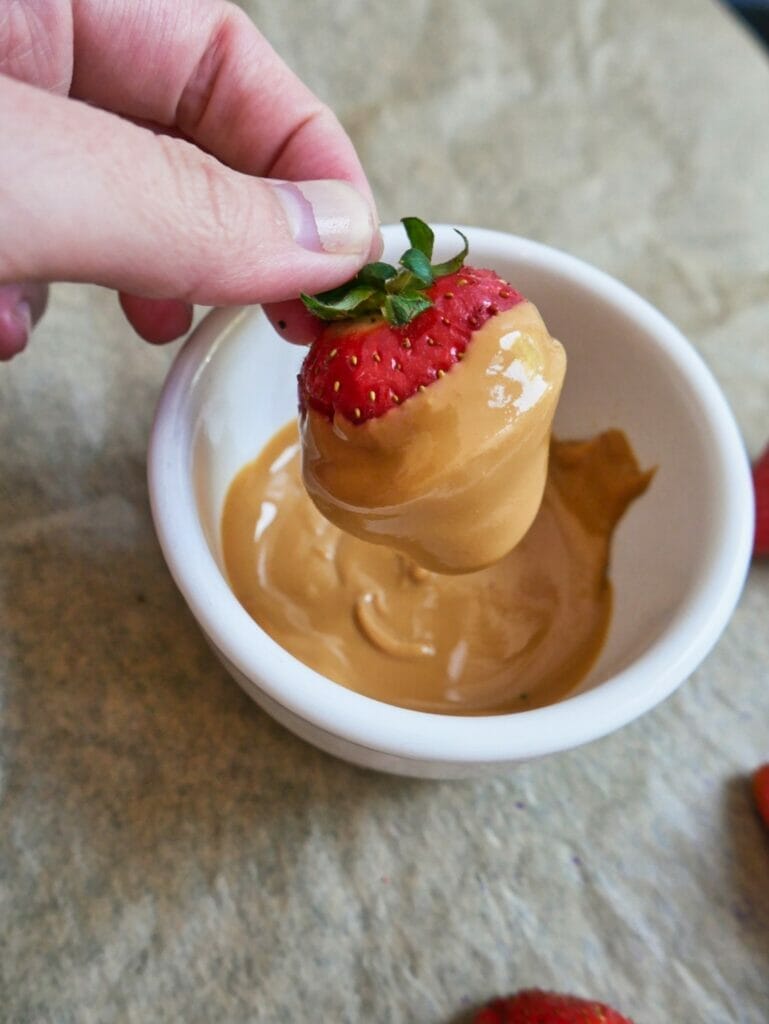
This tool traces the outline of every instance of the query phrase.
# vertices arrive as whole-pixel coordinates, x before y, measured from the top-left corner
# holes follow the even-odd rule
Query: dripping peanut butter
[[[441,575],[424,569],[403,552],[342,532],[319,513],[302,485],[300,444],[295,423],[278,432],[259,457],[237,475],[227,496],[222,521],[224,561],[234,592],[253,618],[282,646],[306,664],[343,685],[374,698],[417,710],[462,714],[506,713],[553,703],[574,688],[589,670],[603,643],[611,613],[611,586],[607,573],[612,531],[630,502],[647,488],[651,474],[642,472],[623,433],[612,430],[588,441],[551,443],[547,481],[535,520],[516,547],[490,567],[461,575]]]
[[[447,573],[467,572],[495,563],[515,546],[529,528],[539,508],[545,484],[551,426],[567,366],[563,346],[551,336],[533,303],[523,301],[491,318],[474,333],[461,364],[392,413],[357,425],[336,414],[332,420],[311,408],[302,418],[303,472],[306,489],[321,512],[338,527],[366,541],[394,547],[430,570]]]

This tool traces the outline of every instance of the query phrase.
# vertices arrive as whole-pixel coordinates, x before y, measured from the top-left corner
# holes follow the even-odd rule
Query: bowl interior
[[[651,307],[608,278],[569,258],[554,261],[543,247],[486,232],[477,232],[471,239],[473,264],[492,267],[537,304],[551,332],[564,343],[569,358],[566,383],[556,420],[556,435],[565,438],[585,437],[614,426],[626,431],[643,467],[657,466],[657,473],[647,494],[633,505],[617,530],[612,550],[611,575],[615,590],[615,607],[607,643],[581,689],[592,689],[631,664],[686,612],[689,601],[704,581],[723,536],[724,471],[714,452],[713,426],[702,407],[708,397],[694,386],[691,365],[660,343],[660,326],[673,330]],[[219,521],[227,488],[240,467],[257,455],[270,436],[296,412],[296,376],[304,351],[280,341],[260,309],[233,314],[220,314],[222,331],[197,371],[191,395],[191,468],[201,526],[220,571],[222,566]],[[385,258],[396,258],[403,247],[399,232],[389,230]],[[446,229],[438,234],[437,255],[450,254],[456,238]]]

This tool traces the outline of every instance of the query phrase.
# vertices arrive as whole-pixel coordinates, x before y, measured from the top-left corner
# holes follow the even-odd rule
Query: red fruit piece
[[[756,514],[755,536],[754,543],[754,555],[759,556],[769,555],[769,446],[753,467],[753,481],[755,494]]]
[[[766,763],[757,769],[753,776],[752,783],[753,794],[756,806],[761,817],[769,829],[769,763]]]
[[[438,379],[461,360],[473,333],[491,317],[523,301],[523,297],[493,271],[465,266],[455,273],[438,278],[423,294],[433,304],[404,325],[395,325],[377,315],[323,325],[305,360],[299,378],[300,409],[314,408],[331,419],[338,412],[355,424],[380,416]]]
[[[535,990],[525,990],[508,997],[495,1000],[478,1012],[474,1018],[473,1024],[633,1024],[630,1020],[604,1004],[571,996]]]
[[[312,407],[331,420],[337,412],[356,424],[382,415],[436,381],[461,360],[471,337],[490,317],[521,302],[523,298],[493,271],[463,266],[469,243],[460,230],[454,229],[463,242],[462,250],[444,262],[433,264],[434,234],[430,226],[413,216],[401,219],[410,245],[396,266],[379,261],[365,266],[348,283],[315,296],[301,294],[306,307],[318,320],[318,333],[299,374],[299,405],[303,412]]]

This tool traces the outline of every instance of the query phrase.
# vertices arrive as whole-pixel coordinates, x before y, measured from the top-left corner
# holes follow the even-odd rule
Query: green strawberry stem
[[[457,272],[461,268],[468,253],[468,240],[460,230],[454,229],[463,241],[463,249],[451,259],[439,264],[431,264],[435,234],[426,223],[414,216],[401,219],[411,247],[399,259],[400,269],[385,262],[374,262],[363,267],[353,279],[337,288],[312,296],[302,293],[300,297],[306,308],[319,319],[326,321],[353,320],[372,314],[380,315],[393,326],[404,326],[433,304],[425,292],[437,279]]]

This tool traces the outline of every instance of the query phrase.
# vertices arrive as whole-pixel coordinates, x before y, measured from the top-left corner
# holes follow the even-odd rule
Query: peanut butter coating
[[[303,475],[306,488],[319,511],[339,528],[365,541],[395,548],[431,571],[451,574],[471,572],[500,560],[523,538],[538,511],[545,485],[551,427],[566,368],[565,350],[549,334],[534,304],[523,302],[487,321],[472,337],[461,364],[392,411],[356,426],[338,415],[333,422],[311,409],[302,421]]]
[[[256,621],[289,652],[330,679],[376,699],[419,710],[453,714],[490,714],[524,710],[556,701],[573,690],[588,671],[603,644],[611,613],[611,587],[607,575],[611,533],[628,504],[647,487],[651,474],[641,472],[623,434],[612,430],[588,442],[553,442],[547,485],[538,515],[522,541],[500,561],[479,571],[460,575],[434,574],[405,555],[382,544],[370,544],[338,529],[316,510],[302,485],[297,425],[292,422],[276,435],[258,458],[237,475],[227,495],[222,520],[222,539],[226,568],[234,593]]]

